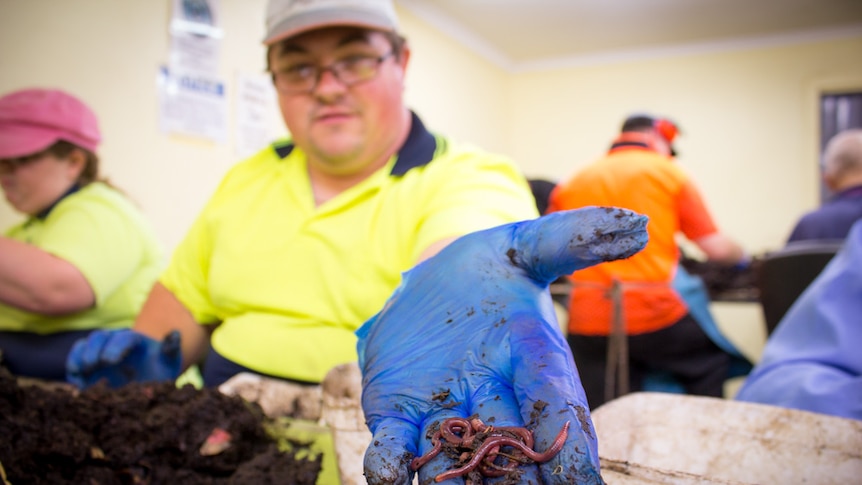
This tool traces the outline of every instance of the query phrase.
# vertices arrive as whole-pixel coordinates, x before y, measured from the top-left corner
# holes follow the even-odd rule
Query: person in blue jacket
[[[736,400],[767,404],[855,419],[862,420],[862,353],[858,350],[862,341],[862,221],[857,221],[851,228],[843,247],[788,311],[767,341],[762,358],[744,382],[736,396]]]
[[[805,240],[840,240],[845,238],[854,222],[862,218],[862,129],[850,129],[838,133],[830,139],[823,154],[823,168],[822,179],[832,196],[818,208],[802,216],[797,222],[788,239],[788,244]]]

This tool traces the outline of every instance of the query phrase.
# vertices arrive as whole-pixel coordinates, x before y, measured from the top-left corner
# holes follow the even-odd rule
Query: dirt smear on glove
[[[116,390],[98,385],[79,393],[67,389],[22,384],[4,368],[0,367],[0,477],[15,485],[34,484],[150,484],[173,483],[188,485],[207,484],[268,484],[272,483],[315,484],[321,468],[321,459],[310,454],[303,443],[290,443],[290,450],[284,450],[266,429],[271,424],[257,405],[210,389],[197,390],[190,385],[179,389],[171,383],[151,384],[131,384]]]

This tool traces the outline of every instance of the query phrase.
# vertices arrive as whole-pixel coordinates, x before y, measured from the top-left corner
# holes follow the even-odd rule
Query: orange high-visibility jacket
[[[623,207],[649,216],[648,226],[649,242],[643,250],[629,259],[604,263],[577,271],[570,277],[574,285],[569,306],[569,332],[588,335],[609,335],[613,316],[610,289],[614,277],[622,283],[624,318],[628,335],[655,331],[673,324],[687,313],[687,306],[670,285],[678,265],[680,253],[675,236],[680,233],[693,240],[715,233],[717,228],[698,190],[691,180],[671,158],[648,149],[635,146],[614,148],[603,158],[586,167],[569,180],[557,186],[551,195],[548,212],[579,208],[594,205]]]

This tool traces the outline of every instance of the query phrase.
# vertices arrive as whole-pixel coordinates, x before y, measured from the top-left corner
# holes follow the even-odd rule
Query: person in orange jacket
[[[698,322],[710,318],[705,298],[701,298],[697,308],[690,306],[676,284],[687,275],[679,265],[680,253],[676,237],[681,234],[698,246],[709,260],[732,265],[747,261],[742,247],[719,230],[700,192],[691,179],[674,161],[675,151],[672,144],[679,130],[673,121],[645,114],[634,114],[627,118],[607,154],[556,187],[551,195],[548,213],[594,205],[622,207],[647,215],[649,240],[644,250],[629,259],[601,264],[575,272],[570,278],[574,284],[569,303],[568,338],[591,408],[596,408],[615,394],[605,389],[609,345],[615,316],[619,317],[625,328],[618,331],[626,335],[627,352],[617,353],[611,367],[627,363],[628,381],[619,383],[630,391],[642,390],[645,377],[653,372],[663,372],[675,379],[689,394],[721,396],[730,366],[730,355],[710,338]],[[615,314],[611,293],[616,281],[621,297],[621,306]]]

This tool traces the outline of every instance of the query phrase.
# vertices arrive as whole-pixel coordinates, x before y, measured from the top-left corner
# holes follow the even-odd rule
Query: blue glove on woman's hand
[[[109,387],[116,388],[131,382],[165,381],[174,380],[179,376],[182,360],[180,340],[180,333],[176,331],[171,332],[160,342],[129,329],[96,330],[74,344],[67,357],[66,365],[67,381],[82,389],[91,386],[105,378]]]
[[[520,467],[520,483],[571,484],[601,483],[597,442],[587,402],[569,347],[558,325],[548,286],[555,278],[598,263],[629,257],[643,248],[647,242],[646,217],[624,209],[592,207],[550,214],[538,219],[505,225],[463,236],[435,256],[403,274],[403,281],[382,310],[357,330],[359,361],[363,374],[362,408],[374,439],[365,454],[365,476],[368,484],[409,484],[413,475],[411,460],[432,450],[432,436],[446,418],[476,416],[494,427],[526,427],[533,432],[535,451],[546,452],[568,422],[568,435],[562,450],[545,463]],[[428,483],[457,463],[443,452],[419,468],[420,483]],[[461,476],[445,482],[463,483]]]

